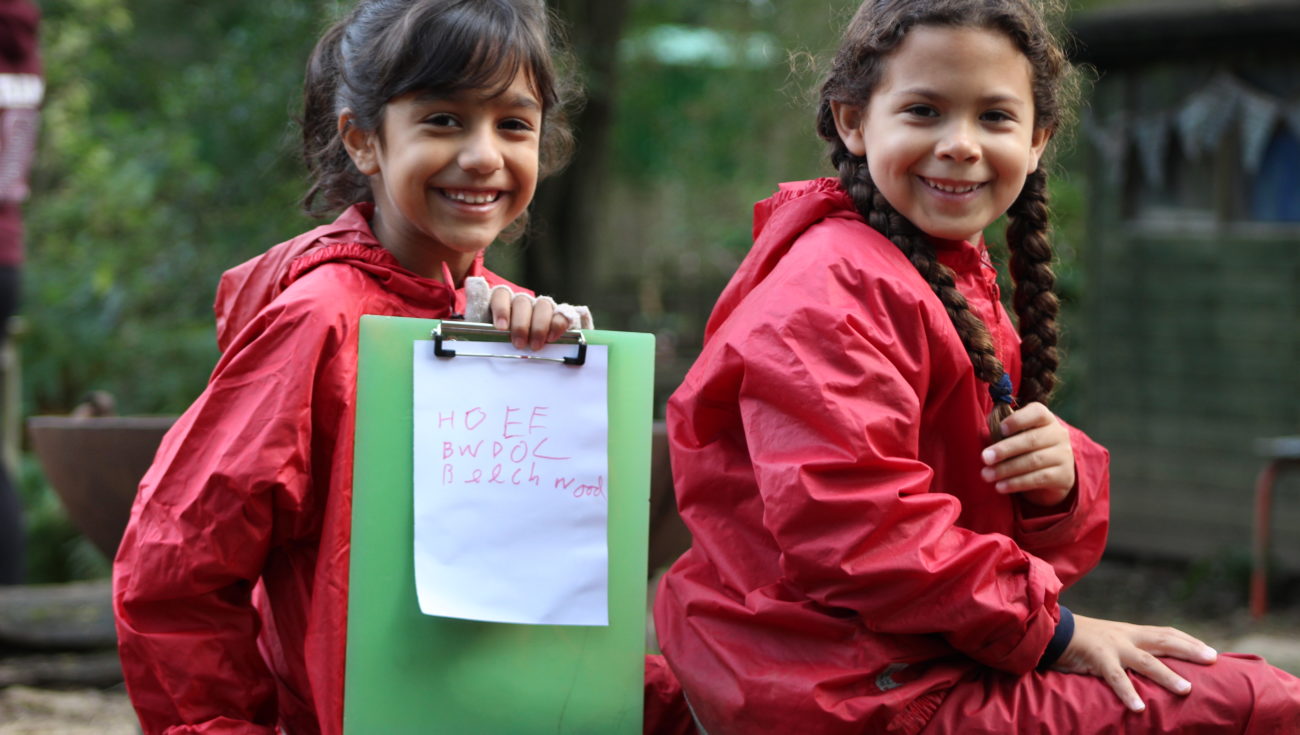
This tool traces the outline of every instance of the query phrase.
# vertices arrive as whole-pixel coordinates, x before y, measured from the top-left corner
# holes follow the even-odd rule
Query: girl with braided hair
[[[705,733],[1149,733],[1296,732],[1300,724],[1300,681],[1252,657],[1221,654],[1184,632],[1074,616],[1057,602],[1060,591],[1095,566],[1104,548],[1108,510],[1108,452],[1048,409],[1059,360],[1044,154],[1064,119],[1074,74],[1046,23],[1046,9],[1032,0],[866,0],[852,20],[822,90],[816,128],[828,144],[838,177],[785,185],[755,208],[754,247],[720,298],[706,328],[703,352],[669,403],[668,422],[678,506],[695,543],[661,581],[654,612],[660,643]],[[982,231],[1005,213],[1018,332],[1003,309]]]

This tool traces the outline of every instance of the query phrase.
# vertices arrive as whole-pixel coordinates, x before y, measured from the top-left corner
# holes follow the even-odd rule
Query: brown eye
[[[519,132],[528,132],[534,129],[533,125],[526,120],[518,118],[512,118],[502,122],[500,126],[502,129]]]
[[[458,120],[452,115],[448,113],[436,113],[425,118],[422,122],[427,125],[435,127],[454,127],[458,125]]]

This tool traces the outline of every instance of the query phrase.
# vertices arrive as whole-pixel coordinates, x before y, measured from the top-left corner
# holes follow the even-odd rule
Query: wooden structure
[[[1116,8],[1077,16],[1071,27],[1079,42],[1077,57],[1099,72],[1078,140],[1088,162],[1088,240],[1082,249],[1086,283],[1084,359],[1087,373],[1082,422],[1112,453],[1112,549],[1194,559],[1251,548],[1252,484],[1264,461],[1252,450],[1257,438],[1295,433],[1300,427],[1300,75],[1300,2],[1237,0],[1233,2],[1126,3]],[[1278,493],[1274,553],[1285,568],[1300,566],[1300,493]]]

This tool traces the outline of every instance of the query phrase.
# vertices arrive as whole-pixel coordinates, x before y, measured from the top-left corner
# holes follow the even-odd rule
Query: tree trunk
[[[572,122],[578,146],[568,168],[540,184],[532,209],[530,227],[523,244],[523,283],[537,292],[555,296],[557,300],[587,304],[595,290],[591,282],[593,242],[592,214],[604,206],[603,183],[608,175],[605,165],[614,103],[617,69],[617,48],[627,14],[628,0],[557,0],[550,4],[568,26],[569,35],[586,90],[586,104]]]

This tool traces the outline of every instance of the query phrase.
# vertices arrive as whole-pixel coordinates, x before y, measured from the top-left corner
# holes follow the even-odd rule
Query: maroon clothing
[[[39,117],[38,109],[43,98],[44,87],[37,43],[37,28],[40,16],[38,9],[26,0],[0,0],[0,265],[18,265],[23,261],[24,239],[21,204],[28,196],[28,175],[35,148]]]

